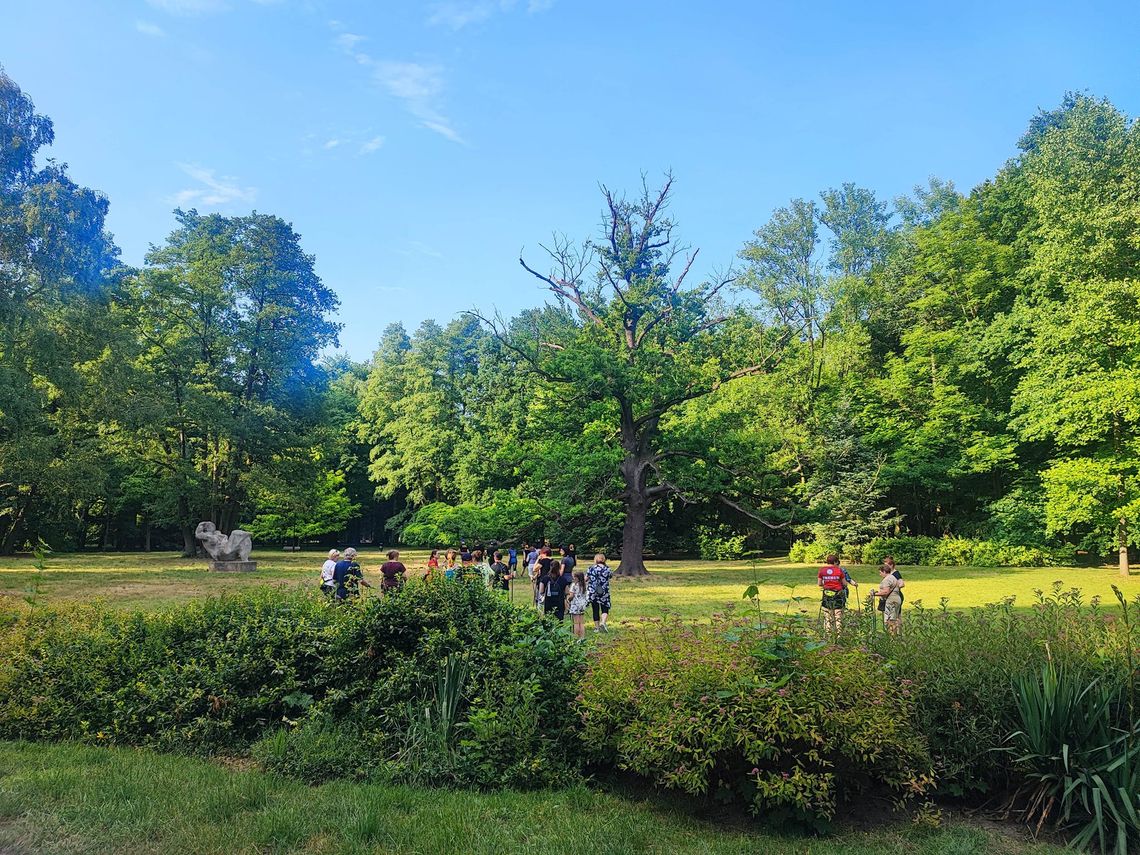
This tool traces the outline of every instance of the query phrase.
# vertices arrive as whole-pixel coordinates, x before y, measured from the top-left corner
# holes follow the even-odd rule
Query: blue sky
[[[993,174],[1015,151],[1016,140],[1037,108],[1054,108],[1069,88],[1107,97],[1131,116],[1140,108],[1140,8],[1131,3],[788,3],[495,0],[432,2],[308,0],[0,0],[0,63],[56,125],[54,156],[69,163],[75,179],[111,198],[110,227],[130,264],[170,233],[175,205],[234,214],[256,209],[292,221],[323,278],[342,297],[342,346],[353,358],[368,358],[385,324],[398,319],[412,329],[427,316],[443,321],[472,306],[511,313],[545,299],[516,261],[524,246],[532,259],[552,231],[590,237],[600,220],[599,184],[635,191],[643,171],[653,180],[670,168],[677,177],[673,212],[686,242],[701,248],[702,271],[725,266],[776,206],[850,180],[890,198],[935,174],[967,189]]]

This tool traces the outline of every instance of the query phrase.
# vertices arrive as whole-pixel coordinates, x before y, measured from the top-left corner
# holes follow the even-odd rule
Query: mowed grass
[[[313,787],[252,770],[238,770],[200,760],[127,749],[0,743],[0,852],[135,855],[196,853],[394,853],[488,855],[503,853],[558,853],[591,855],[653,853],[856,855],[887,853],[946,855],[1061,852],[974,826],[952,823],[935,831],[919,830],[880,803],[866,805],[867,822],[823,839],[770,831],[741,819],[696,816],[684,800],[611,794],[581,787],[552,792],[484,794],[341,782]]]
[[[260,567],[252,574],[209,573],[203,560],[183,559],[175,553],[90,553],[49,555],[43,575],[36,572],[32,556],[0,557],[0,598],[34,597],[40,602],[101,600],[116,607],[150,610],[209,595],[255,587],[316,588],[323,552],[290,553],[258,549],[253,556]],[[650,576],[638,579],[616,579],[613,588],[613,622],[659,616],[667,609],[687,619],[705,620],[731,603],[741,604],[743,591],[755,580],[761,580],[760,599],[763,609],[817,611],[816,566],[790,564],[786,559],[767,558],[756,561],[650,561]],[[908,608],[918,602],[936,608],[944,597],[954,609],[986,604],[1012,595],[1019,608],[1034,603],[1034,589],[1049,590],[1055,581],[1081,589],[1087,601],[1093,595],[1111,600],[1114,583],[1130,597],[1140,594],[1140,573],[1123,579],[1114,567],[1057,568],[902,567]],[[878,572],[873,566],[849,567],[863,597],[878,584]],[[366,577],[376,583],[384,552],[378,549],[361,551]],[[426,567],[427,551],[406,550],[401,557],[413,573]],[[521,605],[529,601],[529,592],[518,586],[513,597]]]

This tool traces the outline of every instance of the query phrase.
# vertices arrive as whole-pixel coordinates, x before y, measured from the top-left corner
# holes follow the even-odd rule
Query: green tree
[[[1128,546],[1140,542],[1140,284],[1140,130],[1109,103],[1082,96],[1070,96],[1060,110],[1038,117],[1021,144],[1027,149],[1022,161],[1033,225],[1033,240],[1026,269],[1027,286],[1018,307],[1018,319],[1028,335],[1017,360],[1023,373],[1012,406],[1024,438],[1050,444],[1056,453],[1043,474],[1049,533],[1073,533],[1117,550],[1121,574],[1129,573]]]
[[[352,502],[345,487],[345,476],[335,471],[316,472],[314,477],[304,478],[311,473],[299,473],[292,471],[287,477],[271,481],[263,480],[252,487],[253,499],[257,512],[252,521],[244,527],[256,538],[276,542],[293,541],[296,546],[306,540],[326,534],[343,532],[347,523],[359,512],[360,506]]]
[[[117,275],[119,253],[103,225],[109,205],[104,197],[71,181],[65,165],[51,161],[37,168],[36,157],[55,137],[50,119],[36,113],[33,103],[0,68],[0,474],[0,551],[9,552],[42,537],[57,542],[75,527],[77,508],[97,500],[104,487],[106,463],[90,408],[100,392],[86,366],[100,355],[111,332],[106,322],[106,306]]]
[[[163,246],[149,252],[146,269],[126,283],[119,308],[137,338],[130,358],[132,407],[112,418],[106,431],[114,442],[143,466],[141,481],[150,486],[147,502],[159,520],[180,527],[187,555],[195,550],[193,533],[198,520],[212,519],[222,531],[234,528],[248,503],[251,475],[263,464],[282,456],[310,454],[307,432],[321,419],[319,410],[327,378],[313,363],[323,347],[336,342],[337,326],[328,319],[338,301],[313,272],[313,259],[301,250],[298,236],[280,218],[257,214],[235,218],[178,211],[179,227]]]
[[[653,503],[684,492],[670,477],[667,468],[677,449],[664,446],[663,420],[687,402],[698,400],[735,380],[764,371],[773,363],[786,334],[761,328],[746,312],[725,307],[719,297],[735,278],[727,275],[693,287],[686,282],[695,257],[674,242],[674,222],[666,214],[672,178],[655,194],[646,186],[634,202],[619,198],[605,189],[605,224],[601,240],[578,247],[558,238],[548,251],[553,263],[551,272],[539,272],[520,257],[520,264],[556,296],[556,305],[508,326],[486,319],[501,340],[538,376],[557,387],[566,408],[603,404],[620,450],[621,500],[624,506],[620,574],[646,574],[643,555],[648,511]]]

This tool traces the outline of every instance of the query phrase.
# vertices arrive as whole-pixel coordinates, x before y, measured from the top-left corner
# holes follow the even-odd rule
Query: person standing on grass
[[[512,545],[507,551],[508,559],[507,564],[508,570],[512,577],[516,574],[518,565],[518,551],[515,546]]]
[[[445,561],[443,569],[443,575],[446,580],[455,580],[458,574],[457,555],[456,549],[448,549],[445,555]]]
[[[327,558],[322,566],[320,580],[320,591],[330,598],[335,592],[336,586],[333,580],[336,565],[340,557],[340,552],[336,548],[329,550]]]
[[[474,563],[474,559],[473,554],[464,549],[460,554],[460,566],[456,573],[456,578],[462,580],[467,580],[470,576]]]
[[[546,589],[546,584],[549,580],[551,565],[550,551],[548,547],[544,547],[536,551],[536,559],[534,563],[534,568],[532,572],[532,579],[536,580],[536,603],[541,610],[545,601],[545,593],[539,595],[537,588],[538,581],[542,582],[544,593]]]
[[[608,632],[607,620],[611,608],[610,591],[610,581],[613,575],[606,562],[606,556],[602,553],[597,553],[594,557],[594,563],[588,570],[586,574],[587,586],[587,599],[591,607],[596,631]]]
[[[572,574],[576,565],[576,559],[567,546],[562,546],[560,549],[560,562],[562,566],[564,574],[568,573]]]
[[[435,579],[439,577],[440,573],[440,561],[437,549],[432,549],[427,562],[427,568],[423,577],[425,581],[429,579]]]
[[[398,550],[392,549],[387,554],[388,561],[381,565],[380,570],[382,575],[381,592],[388,592],[402,587],[407,578],[407,570],[404,564],[398,560],[400,554]]]
[[[561,565],[557,562],[551,561],[546,572],[547,579],[546,588],[546,594],[544,602],[544,610],[546,614],[554,614],[559,621],[563,620],[565,616],[566,595],[567,587],[566,578],[562,572]]]
[[[825,614],[825,624],[828,631],[840,629],[848,595],[847,576],[845,572],[839,565],[839,556],[832,554],[827,556],[825,566],[820,569],[817,575],[818,585],[822,591],[821,607]]]
[[[900,628],[902,599],[900,587],[900,580],[894,575],[889,566],[885,563],[879,568],[881,579],[880,586],[875,596],[880,598],[880,607],[884,614],[884,623],[891,634],[897,634]]]
[[[574,563],[566,564],[564,559],[562,563],[554,565],[553,569],[557,571],[560,567],[562,576],[562,582],[564,591],[568,593],[574,581],[573,574]],[[567,607],[568,609],[568,600]]]
[[[902,577],[900,572],[897,568],[895,560],[892,555],[886,555],[883,560],[883,566],[889,567],[889,571],[899,582],[898,588],[899,590],[900,605],[906,599],[902,590],[905,586],[905,582]]]
[[[349,547],[343,552],[341,560],[335,565],[333,579],[336,587],[335,592],[335,597],[338,602],[342,602],[350,597],[358,599],[361,595],[361,586],[373,587],[364,579],[362,569],[357,561],[358,553],[356,549]]]
[[[502,551],[495,551],[494,556],[494,561],[490,568],[492,590],[509,594],[510,590],[510,582],[513,578],[513,573],[507,564],[502,563]]]
[[[585,635],[584,618],[587,602],[587,596],[588,584],[584,573],[578,571],[573,573],[573,581],[569,590],[567,607],[572,619],[574,637],[584,641]]]
[[[536,562],[534,575],[532,579],[532,588],[534,599],[535,608],[540,611],[544,610],[549,574],[543,573],[540,566]]]

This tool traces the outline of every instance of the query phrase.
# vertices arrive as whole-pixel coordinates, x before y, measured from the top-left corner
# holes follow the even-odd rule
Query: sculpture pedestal
[[[257,568],[257,562],[248,560],[244,561],[237,560],[229,561],[210,560],[208,563],[209,570],[213,572],[254,572]]]

